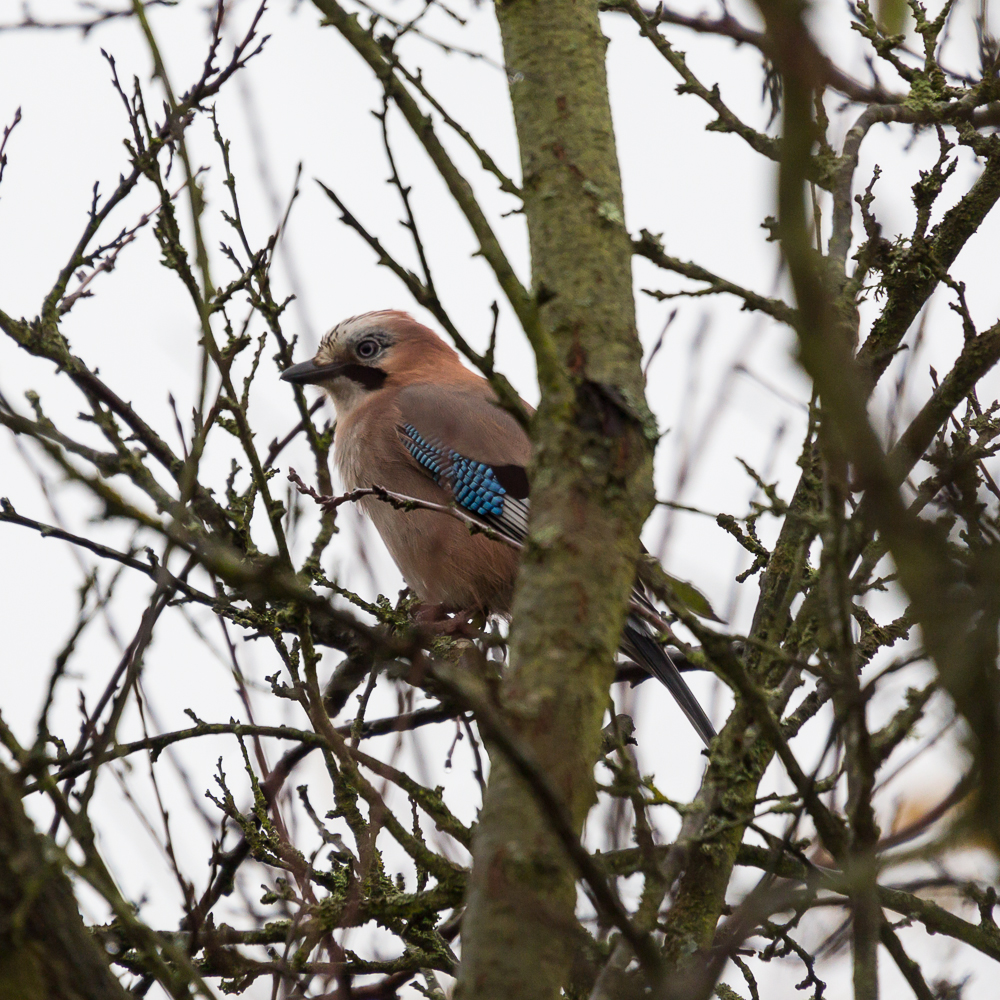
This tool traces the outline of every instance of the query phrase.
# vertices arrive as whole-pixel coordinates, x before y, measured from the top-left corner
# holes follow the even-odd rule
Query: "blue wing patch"
[[[413,424],[408,423],[397,428],[401,442],[423,471],[454,498],[459,505],[514,542],[521,543],[526,538],[529,513],[526,478],[522,469],[512,466],[501,466],[496,469],[486,464],[470,459],[434,438],[425,437]],[[507,487],[500,481],[505,477],[509,480]]]
[[[424,438],[412,424],[405,424],[402,429],[405,435],[402,442],[415,460],[429,472],[437,484],[449,490],[459,504],[477,515],[503,517],[506,491],[497,479],[491,466],[465,458],[460,453]]]

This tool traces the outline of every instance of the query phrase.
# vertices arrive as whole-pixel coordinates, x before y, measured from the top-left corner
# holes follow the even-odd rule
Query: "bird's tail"
[[[628,617],[622,636],[621,649],[640,666],[663,683],[707,746],[716,733],[711,722],[666,651],[655,640],[649,628],[641,618],[633,614]]]

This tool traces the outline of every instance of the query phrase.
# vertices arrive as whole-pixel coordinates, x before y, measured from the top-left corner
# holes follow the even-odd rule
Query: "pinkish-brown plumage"
[[[527,468],[531,457],[530,440],[515,419],[498,405],[489,382],[465,368],[455,351],[430,330],[402,312],[381,310],[346,319],[323,337],[315,358],[284,371],[284,380],[323,386],[338,412],[334,457],[346,490],[376,486],[441,505],[455,502],[479,515],[499,533],[519,542],[526,536],[528,512]],[[445,513],[421,509],[400,510],[371,496],[360,501],[408,584],[426,604],[452,611],[482,610],[503,615],[510,612],[519,553],[510,546],[469,531],[465,524]],[[640,617],[630,613],[623,634],[621,649],[666,685],[707,745],[715,730],[673,663]],[[633,601],[647,601],[638,588]]]
[[[334,327],[323,339],[314,360],[319,365],[371,363],[386,375],[376,390],[343,375],[321,383],[335,405],[338,417],[334,455],[346,490],[376,485],[417,498],[447,505],[452,495],[428,477],[401,442],[397,428],[416,422],[422,431],[473,460],[489,464],[526,466],[531,456],[530,440],[512,416],[498,406],[488,382],[463,366],[456,352],[429,329],[400,311],[381,311],[350,318]],[[471,535],[466,525],[451,516],[425,510],[401,511],[374,498],[365,498],[360,504],[374,524],[405,579],[422,601],[451,610],[486,609],[503,615],[509,611],[518,558],[517,550],[479,534]],[[358,356],[358,344],[374,340],[380,349],[369,360]]]

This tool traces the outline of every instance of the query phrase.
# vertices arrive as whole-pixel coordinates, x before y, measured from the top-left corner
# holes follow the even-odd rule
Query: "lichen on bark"
[[[53,844],[35,831],[24,812],[17,785],[6,768],[0,764],[0,996],[7,1000],[124,1000],[128,996],[111,971],[98,946],[83,924],[73,891]]]
[[[563,797],[578,831],[595,799],[593,769],[628,594],[634,577],[640,530],[652,507],[652,453],[656,430],[645,403],[631,279],[631,244],[626,228],[605,68],[606,40],[599,27],[597,2],[517,0],[497,6],[521,156],[524,201],[532,258],[532,286],[542,322],[557,352],[558,376],[545,384],[533,425],[532,526],[515,597],[511,639],[511,669],[500,696],[508,718],[543,773]],[[462,997],[555,997],[566,980],[576,931],[574,872],[530,793],[501,752],[493,752],[490,783],[474,846],[474,865],[463,934]]]

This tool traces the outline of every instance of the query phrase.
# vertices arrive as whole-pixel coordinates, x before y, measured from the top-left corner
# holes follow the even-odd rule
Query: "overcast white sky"
[[[345,316],[383,307],[414,309],[401,285],[345,226],[314,180],[322,179],[410,265],[416,264],[387,175],[377,120],[382,94],[356,56],[333,29],[320,29],[314,7],[276,0],[261,25],[272,36],[264,51],[217,99],[219,126],[229,139],[247,232],[262,246],[303,164],[301,188],[275,273],[278,290],[300,295],[285,317],[285,332],[298,332],[303,359],[320,333]],[[9,124],[18,106],[24,116],[7,145],[9,161],[0,191],[0,309],[32,317],[83,228],[95,180],[108,193],[127,164],[122,142],[129,127],[100,48],[114,55],[123,83],[138,75],[153,109],[160,99],[136,24],[121,20],[81,37],[78,32],[0,31],[0,123]],[[793,359],[789,333],[723,299],[657,301],[637,293],[640,334],[650,351],[674,308],[678,313],[649,372],[648,398],[665,433],[657,455],[657,493],[714,512],[745,513],[754,486],[735,459],[740,456],[791,495],[809,390]],[[713,116],[696,98],[677,96],[673,71],[624,19],[605,15],[612,101],[623,175],[628,229],[662,232],[668,251],[764,293],[784,292],[774,250],[759,225],[773,210],[773,171],[737,138],[703,130]],[[168,393],[188,415],[197,385],[197,322],[179,282],[158,264],[155,241],[147,228],[63,326],[74,350],[177,445]],[[52,661],[76,621],[76,590],[92,558],[6,524],[0,527],[0,673],[3,717],[29,742]],[[511,176],[520,173],[497,32],[490,4],[468,5],[465,30],[437,14],[427,18],[428,32],[489,56],[477,61],[412,38],[401,51],[411,68],[421,67],[429,87]],[[413,196],[441,297],[467,339],[485,348],[498,290],[462,218],[398,115],[389,122],[399,163]],[[144,689],[164,728],[183,727],[185,707],[212,721],[244,716],[224,656],[214,658],[178,613],[162,626],[145,661]],[[754,580],[735,591],[732,577],[749,562],[711,518],[657,512],[645,537],[673,574],[696,582],[735,631],[747,628],[757,592]],[[95,810],[103,810],[102,844],[124,889],[154,925],[176,923],[177,896],[151,841],[111,780],[104,778]],[[51,522],[49,499],[69,527],[124,546],[129,538],[120,526],[87,524],[94,508],[77,489],[60,484],[32,446],[0,433],[0,491],[25,515]],[[641,761],[667,795],[684,799],[696,790],[703,760],[695,737],[665,692],[645,683],[635,706]],[[857,179],[866,184],[875,162],[883,167],[875,208],[889,237],[910,228],[909,186],[937,157],[935,138],[882,127],[866,143]],[[759,58],[752,50],[676,31],[671,36],[706,84],[718,83],[730,107],[760,128],[766,125]],[[345,511],[328,567],[363,595],[395,594],[402,583],[373,533]],[[176,90],[183,91],[198,75],[205,54],[205,4],[182,0],[179,7],[150,15]],[[21,407],[25,390],[37,390],[49,415],[68,422],[83,406],[66,380],[4,339],[0,341],[0,391]],[[1000,315],[1000,221],[994,216],[970,243],[956,267],[976,321],[988,326]],[[77,687],[96,698],[118,657],[110,626],[88,631],[57,705],[56,729],[71,738],[76,724]],[[962,342],[959,324],[941,297],[932,303],[924,346],[912,365],[901,411],[915,413],[929,384],[928,364],[944,370]],[[523,220],[507,213],[515,204],[450,136],[448,145],[474,185],[525,282],[529,272]],[[267,349],[255,389],[253,416],[260,443],[284,434],[296,421],[288,387],[278,381]],[[460,748],[451,772],[442,767],[453,728],[420,736],[428,781],[445,785],[470,820],[479,801]],[[935,801],[947,788],[957,766],[954,751],[943,751],[900,777],[883,798],[885,819],[897,801]],[[816,34],[846,69],[865,79],[867,70],[841,4],[828,0],[815,11]],[[529,350],[502,301],[497,363],[528,400],[538,398]],[[209,788],[217,755],[243,791],[235,742],[222,739],[178,750],[198,791]],[[182,853],[191,873],[204,866],[209,837],[170,772]],[[144,578],[126,580],[111,610],[113,628],[128,642],[153,586]],[[196,162],[206,164],[210,209],[225,207],[218,158],[203,120],[190,133]],[[769,998],[795,997],[800,968],[776,964],[760,974]],[[977,965],[916,931],[911,935],[946,975]],[[969,63],[973,4],[959,0],[951,64]],[[276,667],[268,651],[238,641],[244,671],[259,682]],[[107,230],[131,225],[157,202],[148,186],[126,202]],[[677,291],[683,282],[636,261],[637,286]],[[285,704],[258,694],[257,721],[299,720]],[[691,683],[721,723],[727,703],[709,677]],[[38,18],[78,17],[77,5],[49,0],[32,8]],[[979,169],[966,154],[945,194],[963,191]],[[371,716],[395,712],[396,692],[380,685]],[[826,967],[833,997],[847,995],[846,968]],[[21,0],[0,0],[0,24],[19,20]],[[966,1000],[996,995],[992,982],[972,978]],[[192,614],[220,651],[223,637],[213,618]],[[873,704],[875,722],[891,709],[902,685]],[[222,484],[229,460],[221,451],[205,459]],[[217,212],[209,212],[211,242],[230,238]],[[143,762],[136,760],[136,796],[150,803]],[[803,747],[823,742],[825,717],[803,734]],[[899,612],[891,595],[870,605],[884,619]],[[244,24],[256,3],[232,3],[235,24]],[[229,280],[232,265],[215,255],[215,280]],[[890,963],[882,962],[889,997],[900,984]],[[308,470],[304,449],[292,447],[286,462]],[[46,469],[51,497],[42,496],[34,468]],[[126,738],[141,732],[134,711],[121,728]],[[319,770],[306,764],[300,774],[323,788]],[[663,816],[664,839],[676,828],[672,816]],[[749,21],[754,16],[742,2],[731,9]],[[842,137],[855,111],[836,120]],[[926,730],[946,716],[943,705]]]

